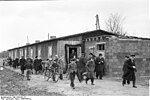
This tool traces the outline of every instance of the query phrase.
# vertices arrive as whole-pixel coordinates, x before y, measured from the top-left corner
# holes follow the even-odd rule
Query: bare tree
[[[127,32],[124,31],[123,26],[123,22],[125,19],[125,17],[120,16],[122,15],[116,14],[110,14],[110,16],[106,22],[105,21],[106,25],[107,31],[120,35],[124,35],[125,36]]]

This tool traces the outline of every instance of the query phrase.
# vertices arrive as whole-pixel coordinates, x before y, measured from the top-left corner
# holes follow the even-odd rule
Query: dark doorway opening
[[[81,44],[72,45],[70,44],[65,44],[65,53],[66,67],[66,71],[68,68],[68,64],[69,64],[72,57],[75,56],[77,59],[80,55],[82,50],[81,48]],[[74,52],[73,54],[71,53]]]
[[[77,48],[74,48],[70,47],[69,50],[69,63],[72,58],[77,58]]]

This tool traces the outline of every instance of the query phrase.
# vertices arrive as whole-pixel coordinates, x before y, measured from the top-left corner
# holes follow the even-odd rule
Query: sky
[[[125,19],[123,23],[123,27],[126,32],[127,30],[127,35],[132,36],[134,36],[150,38],[150,1],[148,0],[67,0],[35,1],[36,0],[31,1],[27,0],[29,1],[0,1],[0,52],[4,50],[6,50],[27,44],[27,37],[28,35],[29,42],[34,44],[35,40],[38,40],[43,41],[48,39],[48,33],[52,36],[60,37],[94,30],[96,29],[95,22],[96,24],[96,19],[95,17],[97,13],[99,16],[100,27],[102,30],[106,30],[106,27],[105,22],[109,17],[111,13],[115,14],[116,13],[120,14],[121,16],[125,17]]]

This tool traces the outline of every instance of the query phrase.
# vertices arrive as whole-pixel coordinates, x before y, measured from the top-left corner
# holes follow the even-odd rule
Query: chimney
[[[39,40],[35,40],[35,43],[39,43],[41,41]]]
[[[30,43],[26,43],[26,45],[30,45]]]
[[[57,37],[55,36],[50,36],[50,39],[55,39]]]

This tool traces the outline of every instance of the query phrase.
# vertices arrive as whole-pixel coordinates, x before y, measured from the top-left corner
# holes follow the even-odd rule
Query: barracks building
[[[27,57],[28,56],[33,59],[37,56],[44,60],[51,57],[52,56],[58,55],[59,57],[64,56],[64,60],[65,64],[69,64],[70,57],[72,50],[76,52],[76,57],[79,58],[83,52],[87,58],[89,53],[93,53],[96,57],[100,53],[102,53],[104,58],[105,58],[106,64],[106,75],[110,77],[121,78],[122,74],[122,68],[124,61],[125,56],[128,55],[133,54],[137,55],[135,57],[136,67],[138,71],[136,74],[138,79],[146,78],[150,78],[150,39],[148,38],[143,38],[128,36],[122,36],[118,35],[102,30],[93,30],[95,31],[90,31],[82,33],[67,36],[58,38],[54,38],[40,42],[38,42],[15,48],[7,50],[9,51],[9,56],[13,59],[17,58],[21,58],[21,56]]]

